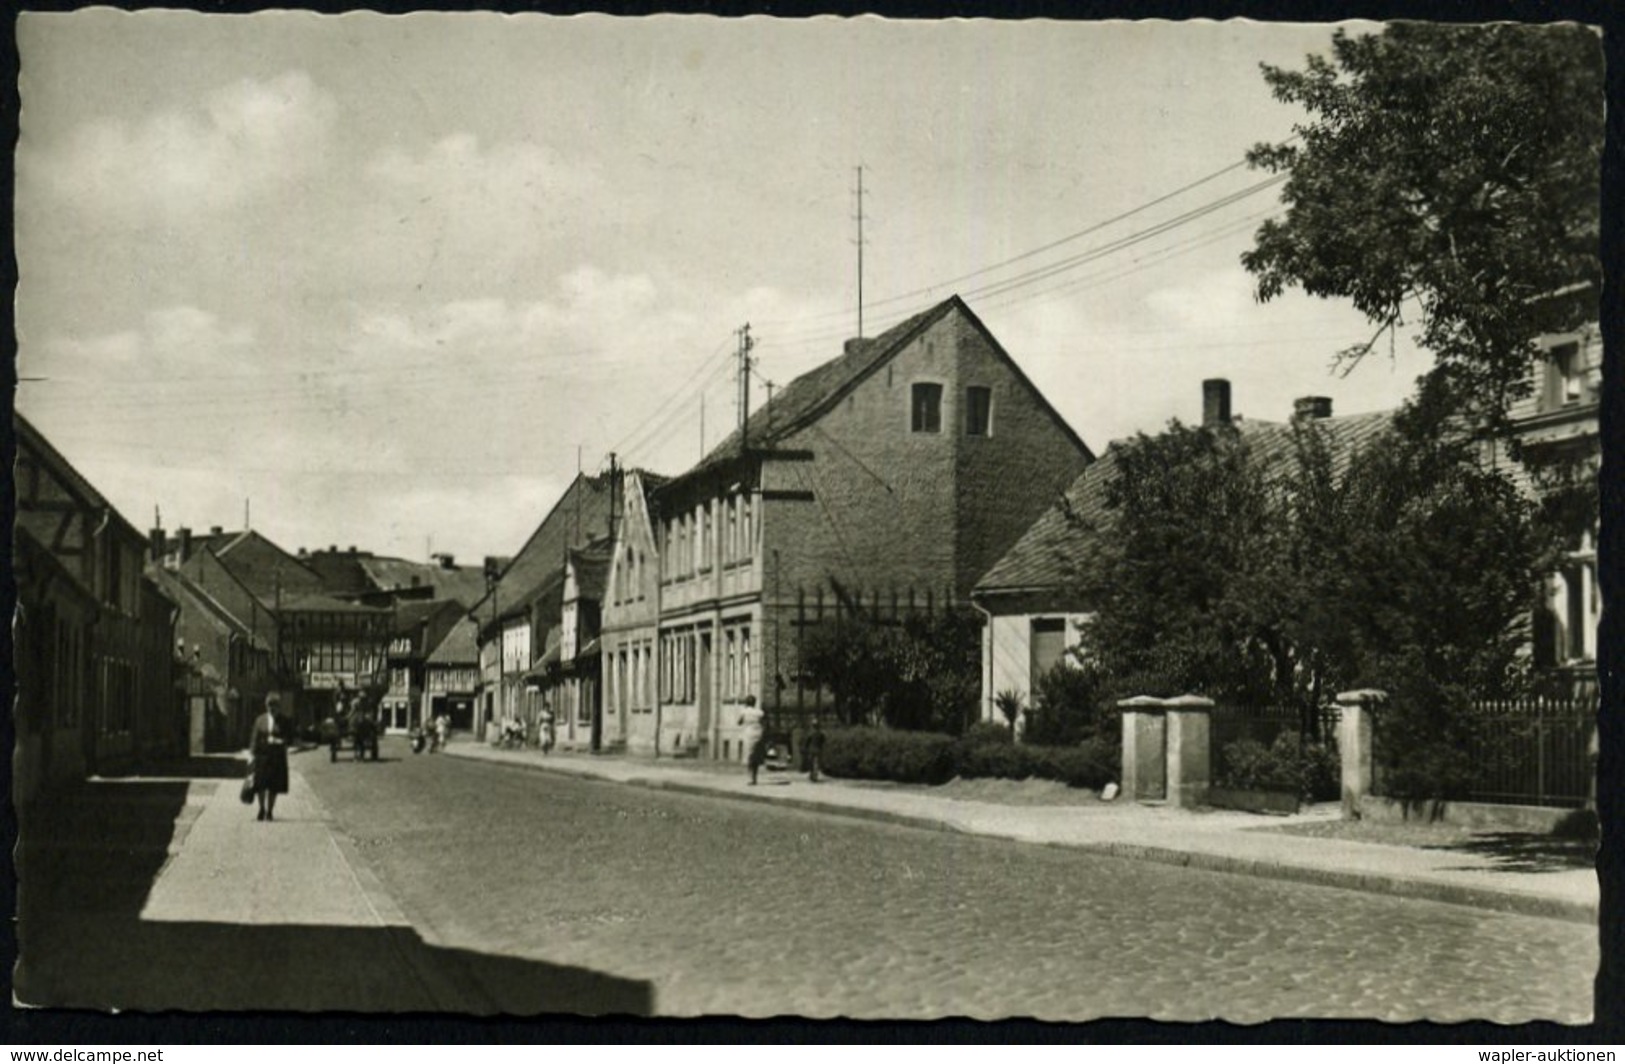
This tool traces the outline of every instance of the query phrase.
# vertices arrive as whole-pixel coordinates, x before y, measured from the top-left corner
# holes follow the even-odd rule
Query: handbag
[[[240,792],[240,801],[246,805],[252,805],[255,800],[254,773],[251,767],[242,782]]]

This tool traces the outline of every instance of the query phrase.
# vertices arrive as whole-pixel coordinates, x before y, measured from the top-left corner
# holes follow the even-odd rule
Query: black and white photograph
[[[1604,33],[1581,22],[948,19],[286,10],[239,14],[84,7],[16,18],[13,752],[17,890],[15,1005],[41,1016],[343,1015],[525,1020],[1089,1021],[1593,1024],[1599,1004],[1598,731],[1603,358]]]

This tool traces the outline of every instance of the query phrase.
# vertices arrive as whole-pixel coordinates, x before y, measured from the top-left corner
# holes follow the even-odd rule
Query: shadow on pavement
[[[246,1011],[445,1012],[469,1015],[535,1015],[543,1013],[651,1016],[654,1007],[651,984],[568,966],[429,946],[409,928],[156,922],[109,914],[63,913],[30,921],[21,935],[22,956],[13,982],[17,1000],[34,1006],[143,1011]]]
[[[411,928],[147,921],[139,916],[172,848],[179,845],[203,806],[187,803],[189,789],[196,800],[230,783],[168,779],[94,780],[19,815],[16,1001],[42,1007],[159,1011],[435,1011],[477,1015],[512,1014],[651,1015],[654,1002],[651,984],[579,968],[426,944]],[[217,759],[204,758],[196,768],[212,772]]]
[[[1478,832],[1469,838],[1446,845],[1430,846],[1425,848],[1451,852],[1465,852],[1488,858],[1493,861],[1497,870],[1537,873],[1595,869],[1598,848],[1595,840],[1567,837],[1546,833],[1514,832]]]

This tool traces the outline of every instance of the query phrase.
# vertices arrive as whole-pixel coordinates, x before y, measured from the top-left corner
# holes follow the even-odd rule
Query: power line
[[[1153,208],[1229,173],[1248,165],[1247,159],[1242,159],[1137,206],[1050,242],[998,262],[940,282],[870,303],[870,306],[881,306],[911,300],[992,272],[1047,252]],[[800,320],[810,322],[842,315],[845,311],[833,311]],[[772,321],[771,325],[795,325],[796,321]],[[1282,141],[1282,146],[1298,138],[1295,134]]]

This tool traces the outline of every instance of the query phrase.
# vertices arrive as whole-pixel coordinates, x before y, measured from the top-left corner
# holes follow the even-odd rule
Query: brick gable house
[[[774,727],[790,727],[825,708],[828,694],[807,681],[800,657],[801,631],[852,613],[891,616],[964,604],[974,583],[1094,457],[957,295],[873,338],[849,341],[842,355],[796,379],[693,468],[653,493],[659,566],[656,721],[660,750],[732,761],[745,757],[739,713],[749,699],[765,709]]]

